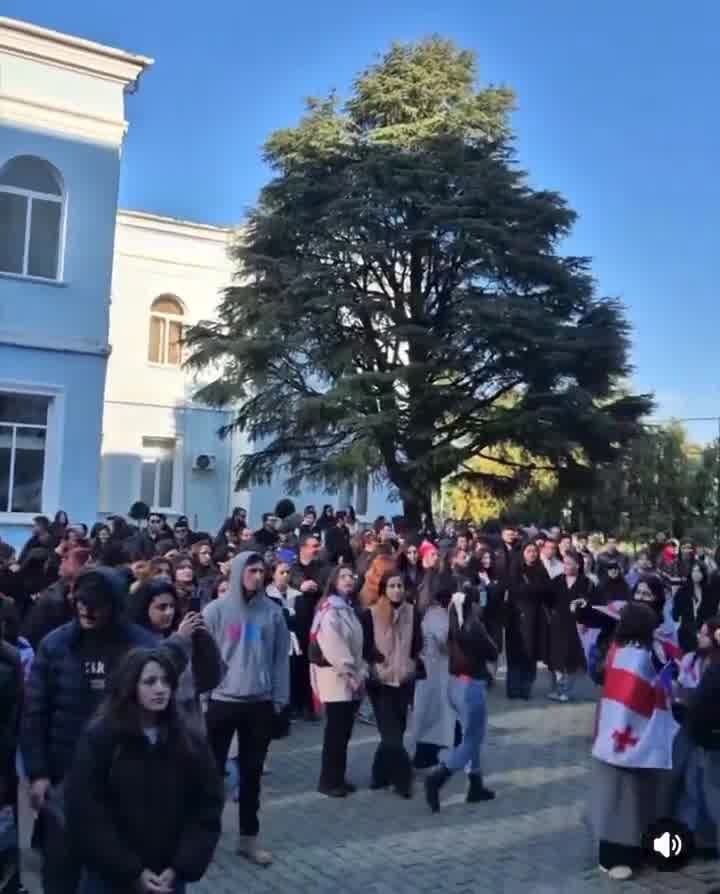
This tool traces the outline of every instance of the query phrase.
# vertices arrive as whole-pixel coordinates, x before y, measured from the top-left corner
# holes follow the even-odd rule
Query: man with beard
[[[312,721],[317,719],[313,706],[312,692],[310,684],[308,652],[311,628],[316,606],[322,595],[330,573],[330,567],[320,559],[321,544],[319,538],[311,534],[300,539],[298,560],[292,565],[290,573],[290,586],[301,592],[295,601],[295,609],[296,633],[301,653],[296,664],[297,677],[295,683],[305,720]]]

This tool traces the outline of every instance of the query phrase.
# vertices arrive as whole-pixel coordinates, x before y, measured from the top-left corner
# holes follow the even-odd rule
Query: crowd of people
[[[360,524],[351,508],[297,511],[284,499],[255,531],[239,507],[215,535],[193,530],[184,516],[170,526],[160,513],[131,509],[130,518],[115,516],[89,529],[58,512],[54,520],[36,517],[31,537],[19,552],[0,542],[0,679],[3,762],[0,771],[0,834],[11,894],[21,889],[16,838],[18,785],[27,785],[37,818],[33,840],[43,854],[45,894],[112,894],[132,888],[148,894],[181,893],[205,874],[220,836],[226,770],[236,768],[240,855],[262,867],[273,861],[258,839],[261,785],[270,742],[290,734],[294,724],[325,720],[317,790],[329,798],[347,798],[357,790],[347,771],[348,747],[357,718],[376,725],[379,741],[369,772],[371,789],[391,789],[399,798],[411,799],[419,772],[429,810],[439,812],[442,787],[455,772],[468,773],[467,803],[493,801],[483,777],[482,750],[487,728],[487,690],[504,680],[507,699],[532,699],[539,671],[548,673],[548,699],[562,705],[572,700],[581,674],[602,686],[594,736],[592,816],[601,870],[624,880],[644,863],[643,834],[658,817],[675,814],[695,833],[701,852],[716,858],[720,810],[720,577],[714,558],[692,544],[661,535],[631,558],[614,538],[500,523],[483,527],[449,521],[437,532],[428,519],[411,531],[401,517]]]

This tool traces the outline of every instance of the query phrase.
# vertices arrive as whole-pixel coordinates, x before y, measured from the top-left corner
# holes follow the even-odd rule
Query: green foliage
[[[588,465],[612,462],[638,431],[638,418],[650,409],[650,399],[620,393],[616,385],[628,372],[628,326],[619,302],[596,295],[587,259],[560,255],[557,248],[574,224],[575,214],[557,192],[533,190],[514,162],[508,119],[514,98],[508,89],[477,88],[474,56],[434,37],[415,45],[397,45],[357,79],[352,96],[343,106],[335,95],[310,101],[299,126],[274,133],[263,151],[273,173],[233,248],[239,276],[221,302],[218,321],[199,324],[189,333],[190,366],[217,374],[197,395],[211,404],[238,407],[234,425],[246,433],[252,448],[241,460],[238,484],[244,487],[280,474],[292,493],[303,481],[336,488],[359,473],[394,486],[411,524],[431,508],[431,495],[448,476],[507,490],[525,486],[536,462],[568,481],[587,476]],[[515,443],[525,459],[501,463],[509,474],[491,473],[470,461],[497,457],[498,447]]]
[[[679,537],[685,536],[704,546],[712,544],[718,523],[718,444],[714,443],[702,447],[689,443],[684,428],[676,423],[661,427],[648,427],[628,445],[616,461],[587,468],[587,475],[570,484],[560,476],[536,473],[518,493],[499,499],[491,488],[480,486],[455,493],[451,486],[447,489],[450,512],[461,516],[465,506],[472,506],[478,520],[509,514],[520,522],[554,523],[568,516],[574,529],[613,531],[635,543],[647,542],[660,529]]]

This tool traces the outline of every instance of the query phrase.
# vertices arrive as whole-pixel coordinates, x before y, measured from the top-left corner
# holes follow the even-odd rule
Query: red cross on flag
[[[593,757],[618,767],[668,769],[672,768],[672,743],[678,727],[672,716],[670,697],[663,674],[656,671],[649,650],[636,646],[620,646],[613,645],[608,654],[603,692],[598,711]]]

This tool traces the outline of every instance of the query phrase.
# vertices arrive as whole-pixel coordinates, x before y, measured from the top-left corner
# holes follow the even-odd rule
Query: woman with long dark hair
[[[358,708],[363,696],[367,669],[363,654],[363,629],[350,603],[355,587],[355,574],[348,566],[338,566],[330,576],[323,599],[318,603],[311,629],[309,651],[312,687],[316,699],[324,705],[326,717],[322,755],[322,763],[318,791],[330,797],[345,797],[355,791],[355,786],[346,780],[347,751]]]
[[[487,546],[476,551],[475,557],[472,561],[475,572],[475,584],[479,589],[484,622],[488,632],[498,648],[498,655],[502,654],[503,650],[504,634],[503,628],[505,604],[505,589],[497,571],[493,553]],[[492,676],[489,685],[493,684],[498,662],[490,664]]]
[[[448,697],[461,728],[461,738],[458,744],[440,755],[440,764],[425,779],[426,799],[431,811],[436,812],[440,809],[439,798],[440,790],[453,773],[469,768],[469,787],[466,800],[471,803],[493,800],[496,794],[484,786],[482,771],[481,752],[487,728],[486,689],[490,674],[486,663],[497,661],[498,651],[483,622],[483,611],[477,589],[473,587],[470,591],[453,593],[449,614],[449,678]]]
[[[711,587],[704,562],[695,561],[691,566],[688,578],[676,593],[673,600],[672,617],[675,622],[679,622],[678,637],[679,645],[684,652],[690,652],[695,649],[697,642],[697,635],[702,625],[718,612],[719,595],[716,587]]]
[[[67,513],[63,510],[59,510],[55,515],[53,522],[49,525],[49,531],[53,541],[57,543],[61,542],[64,538],[69,525],[69,519]]]
[[[103,553],[103,551],[110,541],[112,537],[112,533],[109,526],[105,523],[99,522],[94,525],[91,531],[90,544],[91,542],[91,556],[93,560],[98,560]]]
[[[79,742],[65,790],[68,833],[74,849],[85,867],[78,894],[113,894],[133,890],[146,894],[184,894],[187,884],[199,881],[207,870],[220,836],[223,804],[222,784],[207,744],[189,729],[175,703],[178,680],[175,666],[163,650],[136,649],[125,657],[115,673],[110,697]]]
[[[381,739],[373,760],[371,789],[382,789],[392,785],[396,793],[405,798],[412,797],[412,771],[410,759],[404,746],[408,710],[413,694],[413,682],[417,674],[419,654],[422,648],[422,634],[418,612],[407,600],[403,576],[397,570],[386,574],[380,580],[378,601],[362,615],[365,655],[370,667],[370,671],[367,687]]]
[[[403,576],[407,597],[410,601],[415,602],[422,582],[424,572],[419,551],[419,544],[412,540],[405,543],[400,550],[397,557],[397,562],[398,568]]]
[[[540,560],[538,550],[534,543],[529,543],[523,549],[521,561],[511,574],[508,592],[505,639],[507,662],[507,696],[511,699],[529,699],[536,676],[537,661],[545,658],[547,634],[546,603],[550,589],[550,577],[544,565]]]
[[[197,590],[202,608],[212,599],[218,577],[220,573],[213,560],[212,547],[208,540],[194,542],[191,548],[191,553]]]
[[[576,620],[571,609],[572,602],[577,599],[590,601],[592,590],[592,581],[582,572],[579,554],[571,550],[564,553],[563,560],[563,573],[551,581],[548,600],[550,611],[548,667],[550,671],[552,686],[547,698],[566,704],[571,697],[576,674],[587,669],[581,641],[578,633]]]
[[[219,651],[214,639],[205,628],[202,615],[195,612],[182,613],[176,588],[172,584],[161,578],[146,580],[129,598],[128,616],[131,621],[150,631],[160,643],[172,636],[188,657],[188,665],[180,676],[177,702],[195,729],[202,730],[203,725],[198,696],[214,689],[220,682],[222,675],[222,663]]]
[[[327,530],[335,525],[335,514],[333,506],[330,504],[325,504],[322,513],[318,520],[316,528],[324,542],[324,540]]]
[[[173,580],[177,593],[180,612],[184,616],[189,610],[200,611],[202,607],[195,575],[195,568],[191,557],[184,555],[178,555],[175,559],[173,564],[174,576]]]

